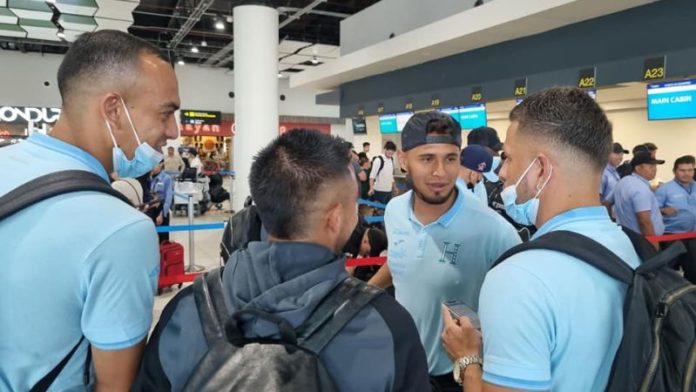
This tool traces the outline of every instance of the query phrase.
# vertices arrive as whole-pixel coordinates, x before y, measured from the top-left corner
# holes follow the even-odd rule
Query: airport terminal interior
[[[0,293],[0,391],[136,390],[211,391],[488,391],[492,390],[617,391],[696,391],[696,164],[696,0],[0,0],[0,263],[7,274]],[[95,177],[40,183],[36,178],[70,174],[68,169]]]

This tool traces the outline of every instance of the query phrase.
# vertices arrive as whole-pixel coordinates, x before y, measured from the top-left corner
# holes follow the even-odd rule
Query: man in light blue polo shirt
[[[451,358],[458,359],[465,391],[495,390],[500,391],[536,390],[551,391],[601,391],[606,387],[615,354],[622,339],[623,323],[622,312],[626,286],[582,261],[554,251],[530,250],[515,254],[488,272],[481,290],[479,312],[483,339],[466,318],[461,318],[458,326],[446,311],[443,341]],[[533,239],[551,231],[568,230],[588,236],[605,246],[634,268],[640,263],[628,237],[610,219],[606,209],[601,205],[597,191],[611,145],[611,124],[595,101],[583,91],[575,88],[553,88],[530,95],[511,112],[505,145],[506,158],[500,173],[506,187],[503,198],[510,215],[522,224],[531,222],[539,228]]]
[[[657,165],[664,164],[664,161],[653,158],[649,152],[637,152],[631,161],[631,165],[634,170],[632,174],[621,179],[614,189],[614,209],[618,223],[646,236],[663,235],[665,228],[662,215],[655,196],[650,187],[650,181],[656,177]]]
[[[693,180],[696,162],[695,156],[687,155],[679,158],[675,161],[673,170],[675,178],[658,188],[655,194],[659,207],[663,215],[666,233],[683,233],[696,231],[696,181]],[[684,271],[684,277],[691,282],[696,282],[696,239],[683,240],[687,248],[687,253],[679,258],[679,263]]]
[[[0,258],[5,278],[0,288],[0,391],[28,391],[61,362],[74,347],[78,348],[49,387],[51,391],[82,390],[129,390],[137,370],[152,317],[152,308],[159,268],[157,238],[153,223],[144,215],[122,201],[104,194],[86,191],[57,196],[29,207],[0,222],[0,237],[5,243]],[[37,177],[62,170],[82,170],[97,174],[108,184],[110,171],[122,177],[136,177],[150,171],[163,157],[155,151],[178,134],[174,113],[179,104],[177,81],[172,68],[153,46],[124,32],[102,30],[83,34],[72,45],[58,69],[58,84],[62,99],[62,113],[50,135],[33,134],[27,141],[0,150],[0,196]],[[83,379],[86,370],[89,380]]]
[[[629,153],[618,143],[613,143],[612,149],[609,155],[608,162],[602,174],[600,190],[600,199],[603,204],[608,207],[613,204],[613,191],[616,185],[620,180],[621,178],[617,170],[617,168],[623,161],[624,154]]]
[[[435,111],[413,115],[402,131],[402,151],[399,155],[400,161],[412,180],[413,190],[393,199],[385,210],[385,224],[389,241],[388,264],[380,269],[370,282],[384,288],[393,282],[396,299],[413,317],[426,352],[432,381],[444,391],[460,389],[451,377],[452,365],[439,341],[443,323],[440,313],[441,304],[449,300],[461,300],[476,309],[481,285],[484,277],[494,261],[504,252],[521,241],[515,229],[499,215],[482,203],[468,190],[455,186],[459,168],[459,147],[461,143],[461,131],[458,123],[446,114]]]

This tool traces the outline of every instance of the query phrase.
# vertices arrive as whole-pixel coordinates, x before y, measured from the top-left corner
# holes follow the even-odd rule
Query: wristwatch
[[[483,360],[480,355],[476,354],[477,355],[471,355],[465,356],[454,361],[453,366],[453,374],[454,380],[460,385],[464,384],[462,379],[461,375],[468,366],[473,364],[477,364],[483,367]]]

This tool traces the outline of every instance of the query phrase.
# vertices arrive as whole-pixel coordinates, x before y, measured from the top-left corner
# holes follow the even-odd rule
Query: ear
[[[404,150],[399,149],[397,152],[398,160],[399,158],[400,167],[403,169],[407,172],[409,171],[408,165],[406,157],[406,152],[402,151]]]
[[[99,109],[102,116],[105,120],[110,122],[112,125],[119,124],[122,117],[122,105],[119,96],[113,93],[110,93],[102,97],[100,101],[100,105]]]
[[[547,179],[551,174],[551,169],[552,165],[551,161],[549,157],[543,153],[542,153],[537,157],[540,168],[538,172],[538,180],[537,184],[540,186],[547,181]]]
[[[324,225],[323,223],[324,231],[332,238],[336,238],[340,235],[342,227],[343,222],[342,205],[339,203],[334,203],[327,209],[324,218]]]

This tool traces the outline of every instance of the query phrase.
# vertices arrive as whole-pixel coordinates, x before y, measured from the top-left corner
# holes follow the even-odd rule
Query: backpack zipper
[[[661,349],[661,345],[660,334],[664,320],[672,303],[689,292],[696,290],[696,286],[691,285],[677,290],[667,295],[664,300],[659,303],[658,304],[656,312],[656,321],[654,325],[653,331],[654,349],[646,375],[643,380],[640,390],[642,392],[647,392],[656,372]]]
[[[682,390],[685,392],[691,391],[691,383],[692,385],[694,371],[696,370],[696,341],[692,345],[688,363],[684,377],[684,381]]]

